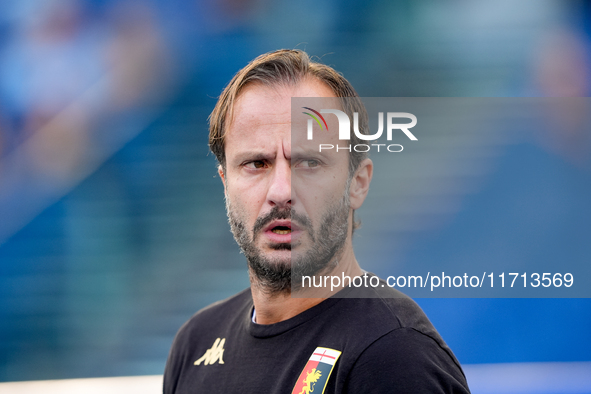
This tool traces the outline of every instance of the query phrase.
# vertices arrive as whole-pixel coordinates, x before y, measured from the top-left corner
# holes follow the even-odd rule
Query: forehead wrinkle
[[[292,121],[286,122],[288,121],[269,121],[261,120],[257,118],[251,118],[246,120],[242,120],[235,122],[229,130],[230,131],[235,128],[244,127],[260,127],[264,126],[285,125],[290,125]]]
[[[275,132],[277,127],[283,126],[289,128],[291,127],[291,113],[287,112],[281,115],[270,112],[259,112],[244,114],[245,116],[241,115],[242,109],[236,113],[234,120],[227,131],[227,135],[239,136],[254,133],[265,133],[269,134]]]
[[[282,150],[283,154],[286,159],[290,160],[292,156],[291,151],[291,139],[290,137],[287,141],[283,140],[282,143]]]

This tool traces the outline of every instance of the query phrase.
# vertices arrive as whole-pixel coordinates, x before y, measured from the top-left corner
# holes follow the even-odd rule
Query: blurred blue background
[[[281,48],[301,48],[343,73],[363,97],[467,97],[588,96],[591,88],[591,7],[589,2],[537,0],[507,1],[340,1],[194,0],[190,1],[20,0],[0,4],[0,381],[153,374],[161,374],[176,330],[199,308],[248,287],[246,264],[232,238],[225,218],[221,182],[216,178],[215,159],[207,150],[207,119],[221,91],[236,71],[259,54]],[[477,151],[488,165],[463,188],[454,189],[454,204],[441,215],[412,216],[415,226],[399,226],[391,233],[396,249],[385,251],[377,267],[357,256],[364,267],[389,276],[397,266],[440,267],[451,261],[489,259],[589,260],[590,231],[591,132],[545,134],[532,130]],[[462,364],[591,361],[591,299],[417,299]]]

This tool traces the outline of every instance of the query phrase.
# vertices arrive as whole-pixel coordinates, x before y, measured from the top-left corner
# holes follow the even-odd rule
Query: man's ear
[[[225,196],[227,195],[226,190],[226,183],[224,171],[222,165],[218,165],[218,173],[221,179],[224,186],[224,192]]]
[[[355,210],[361,207],[368,193],[373,173],[373,162],[369,159],[364,159],[359,165],[352,179],[349,191],[351,208]]]

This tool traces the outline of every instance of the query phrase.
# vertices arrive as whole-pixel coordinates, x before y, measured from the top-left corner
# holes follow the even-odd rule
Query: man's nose
[[[291,191],[291,168],[289,160],[278,160],[275,164],[270,182],[268,193],[268,201],[270,205],[279,207],[280,208],[290,207],[292,202]]]

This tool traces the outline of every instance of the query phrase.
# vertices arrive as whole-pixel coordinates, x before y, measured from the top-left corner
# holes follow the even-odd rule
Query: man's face
[[[226,173],[220,171],[225,187],[227,210],[233,234],[247,257],[251,271],[263,286],[273,293],[291,290],[292,267],[294,278],[317,273],[336,261],[349,233],[349,220],[351,213],[349,201],[348,155],[344,153],[319,153],[317,144],[306,143],[305,138],[296,138],[297,144],[292,151],[291,114],[291,97],[335,97],[330,88],[315,79],[308,79],[295,86],[266,86],[259,84],[248,85],[241,93],[234,107],[234,116],[225,138]],[[335,143],[337,136],[335,131],[334,135],[324,135],[327,143]],[[301,130],[305,133],[305,122]]]

